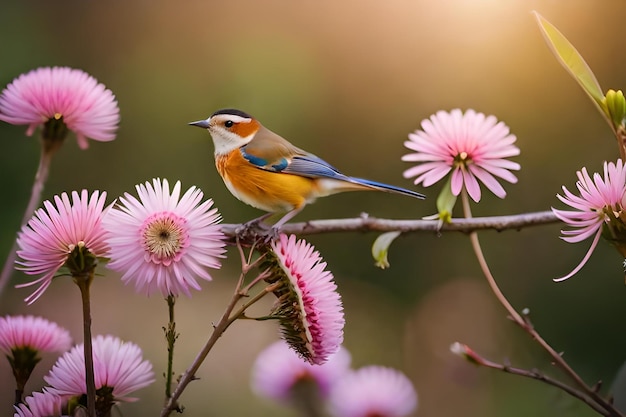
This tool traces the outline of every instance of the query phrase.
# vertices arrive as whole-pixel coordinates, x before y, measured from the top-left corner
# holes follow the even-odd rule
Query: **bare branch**
[[[454,218],[451,223],[442,224],[436,220],[396,220],[376,218],[364,214],[357,218],[314,220],[296,223],[289,223],[280,228],[280,232],[288,234],[307,235],[334,232],[377,232],[400,231],[406,233],[428,232],[435,233],[454,231],[468,233],[477,230],[493,230],[500,231],[512,229],[519,230],[526,227],[556,223],[559,221],[551,211],[525,213],[514,215],[470,218]],[[232,237],[236,235],[236,231],[240,224],[222,224],[222,231],[228,236]],[[260,229],[255,231],[258,235],[264,235],[268,232]]]
[[[581,391],[547,375],[536,369],[529,370],[520,368],[513,367],[508,364],[501,364],[487,359],[468,346],[464,344],[456,342],[451,347],[451,351],[474,365],[487,367],[507,373],[537,380],[560,389],[572,396],[584,402],[600,415],[610,417],[621,417],[622,415],[611,403],[597,394],[591,398],[586,392]]]

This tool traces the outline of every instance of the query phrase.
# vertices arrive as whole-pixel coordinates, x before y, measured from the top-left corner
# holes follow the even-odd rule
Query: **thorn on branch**
[[[603,381],[601,380],[599,380],[593,385],[592,390],[595,392],[599,392],[601,390],[603,383]]]

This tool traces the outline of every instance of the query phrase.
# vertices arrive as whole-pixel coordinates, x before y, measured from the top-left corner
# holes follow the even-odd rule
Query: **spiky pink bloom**
[[[287,236],[282,234],[277,241],[272,242],[272,249],[277,258],[280,267],[291,284],[292,290],[297,298],[295,307],[298,311],[297,317],[291,318],[281,321],[283,337],[295,350],[312,363],[318,365],[327,361],[329,357],[337,352],[343,340],[343,329],[345,322],[341,298],[339,294],[331,272],[325,270],[326,264],[313,246],[303,240],[297,240],[295,235]],[[297,326],[289,325],[291,319],[300,321]]]
[[[79,194],[75,190],[71,194],[72,199],[65,193],[54,197],[54,204],[50,201],[44,201],[44,207],[35,211],[34,215],[18,234],[17,241],[18,249],[17,254],[22,260],[17,262],[18,268],[30,275],[36,275],[43,274],[41,278],[28,283],[17,285],[18,288],[39,285],[38,289],[24,300],[29,304],[38,299],[51,283],[54,276],[60,268],[64,266],[70,255],[76,247],[83,247],[96,257],[105,257],[109,251],[105,239],[106,233],[101,223],[105,208],[106,192],[94,191],[90,196],[85,189]]]
[[[304,383],[308,384],[319,393],[323,399],[328,395],[332,385],[349,370],[351,359],[350,355],[346,349],[342,347],[322,365],[313,365],[299,357],[284,341],[280,340],[265,348],[258,356],[252,369],[251,382],[252,389],[257,395],[278,401],[289,402],[294,394],[294,390],[299,383]]]
[[[417,408],[417,395],[411,382],[405,375],[396,370],[380,366],[367,366],[347,374],[333,386],[329,399],[329,411],[333,417],[402,417],[410,414]]]
[[[87,137],[99,141],[110,141],[114,139],[120,117],[117,102],[112,92],[90,75],[81,70],[64,67],[42,67],[21,75],[8,85],[0,96],[0,120],[17,125],[28,125],[27,136],[32,135],[36,128],[49,120],[62,118],[68,129],[75,132],[80,148],[85,150],[88,146]]]
[[[68,350],[71,345],[71,339],[69,331],[52,322],[40,317],[28,316],[6,316],[0,318],[0,351],[6,355],[10,355],[13,349],[28,348],[32,350],[44,352],[63,352]]]
[[[564,186],[562,187],[564,196],[557,194],[558,199],[576,210],[560,210],[552,208],[553,213],[562,221],[574,229],[561,231],[563,240],[570,243],[576,243],[594,236],[591,246],[582,260],[568,275],[554,280],[559,281],[566,280],[578,272],[588,260],[596,247],[602,233],[602,225],[617,221],[621,222],[620,217],[625,204],[624,199],[626,195],[626,168],[620,159],[616,164],[604,162],[604,176],[594,173],[592,178],[585,167],[576,173],[578,179],[576,183],[580,196],[575,195]]]
[[[163,296],[185,294],[191,297],[190,288],[201,290],[196,278],[210,281],[211,277],[206,268],[220,268],[221,264],[219,260],[225,252],[224,236],[218,223],[222,219],[211,199],[202,202],[203,194],[200,189],[191,186],[181,198],[181,183],[177,181],[170,193],[168,180],[153,179],[152,183],[148,182],[135,186],[140,200],[127,193],[119,199],[120,205],[111,209],[104,220],[104,225],[110,231],[111,261],[107,266],[116,271],[123,272],[122,280],[126,283],[133,281],[137,291],[149,295],[159,290]]]
[[[42,392],[34,392],[32,395],[25,398],[24,402],[14,407],[16,412],[15,412],[14,417],[60,417],[64,416],[62,412],[63,400],[61,397],[44,389]]]
[[[117,337],[97,335],[93,340],[94,376],[96,391],[107,388],[112,390],[112,395],[115,401],[136,401],[136,398],[128,397],[132,392],[147,386],[155,381],[151,363],[142,357],[142,350],[135,344],[131,342],[124,342]],[[50,392],[63,396],[71,397],[86,394],[84,351],[83,343],[76,346],[59,358],[49,373],[44,379],[50,386]]]
[[[458,196],[464,186],[472,200],[477,202],[481,199],[480,181],[498,197],[505,198],[506,192],[496,177],[501,178],[511,183],[517,183],[517,178],[509,170],[520,170],[520,164],[505,159],[519,154],[520,150],[514,144],[516,137],[510,133],[509,127],[492,116],[487,116],[470,109],[464,113],[459,109],[455,109],[450,112],[440,111],[421,122],[422,129],[409,134],[409,140],[404,143],[406,147],[414,151],[402,157],[402,161],[419,162],[417,166],[407,169],[403,174],[405,178],[418,177],[414,179],[415,184],[423,183],[426,188],[442,179],[451,172],[451,192]]]

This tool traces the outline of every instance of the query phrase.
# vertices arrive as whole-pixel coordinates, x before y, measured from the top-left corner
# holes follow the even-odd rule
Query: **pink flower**
[[[122,280],[126,283],[134,281],[136,290],[149,295],[159,290],[164,296],[183,294],[190,296],[190,288],[201,290],[196,278],[210,281],[211,277],[205,268],[220,268],[220,259],[225,251],[224,236],[218,224],[220,215],[215,208],[211,209],[213,203],[211,199],[202,202],[203,194],[198,188],[192,187],[181,197],[181,185],[178,181],[170,194],[169,184],[167,180],[154,179],[152,184],[148,182],[135,186],[140,200],[127,193],[120,200],[120,206],[112,208],[104,220],[105,227],[110,231],[111,261],[108,266],[115,271],[123,272]]]
[[[256,359],[252,372],[251,384],[253,390],[257,395],[280,401],[287,401],[292,400],[299,383],[309,383],[323,398],[328,395],[332,385],[349,370],[351,358],[347,350],[341,347],[327,362],[321,365],[313,365],[299,357],[284,341],[277,341],[262,351]]]
[[[553,213],[574,230],[561,230],[563,240],[570,243],[577,243],[593,235],[594,237],[591,246],[581,262],[567,275],[554,281],[562,281],[568,279],[579,271],[589,259],[595,248],[602,233],[602,226],[606,224],[611,228],[615,221],[620,223],[619,228],[624,227],[621,217],[624,206],[624,200],[626,192],[626,170],[622,161],[618,160],[616,164],[604,162],[604,176],[594,172],[593,179],[584,168],[576,173],[578,178],[576,183],[580,196],[575,195],[563,186],[564,197],[557,194],[557,198],[575,210],[571,211],[552,208]]]
[[[46,67],[33,70],[20,76],[7,86],[0,96],[0,120],[17,125],[28,125],[27,135],[31,136],[36,128],[50,120],[62,120],[69,130],[75,131],[80,149],[88,148],[88,138],[100,141],[110,141],[114,139],[119,119],[119,109],[113,93],[84,71],[65,67]]]
[[[13,417],[61,417],[65,415],[62,413],[63,399],[57,395],[49,392],[44,389],[43,392],[34,392],[32,395],[25,398],[24,402],[14,407],[16,411]]]
[[[40,317],[28,316],[8,316],[4,317],[0,317],[0,351],[9,356],[13,350],[17,349],[26,348],[37,351],[48,352],[63,352],[69,349],[71,345],[71,338],[69,332],[55,323]]]
[[[133,343],[121,341],[118,337],[98,335],[93,340],[94,377],[97,397],[106,397],[105,402],[134,401],[138,399],[126,396],[154,382],[154,375],[151,363],[143,359],[141,349]],[[71,397],[86,394],[84,351],[83,343],[76,346],[59,358],[48,375],[43,379],[51,386],[50,391],[58,395]]]
[[[417,408],[417,395],[412,384],[406,376],[400,372],[393,369],[379,366],[368,366],[347,374],[333,386],[329,400],[329,409],[333,417],[400,417],[407,416]]]
[[[69,332],[56,324],[40,317],[26,316],[7,316],[0,318],[0,351],[7,357],[15,378],[17,392],[23,393],[24,388],[34,369],[41,359],[40,352],[63,352],[70,348],[71,342]]]
[[[422,183],[426,188],[451,173],[451,191],[456,197],[464,186],[470,197],[477,202],[481,199],[480,181],[498,197],[505,198],[506,192],[495,177],[499,177],[511,183],[517,183],[517,178],[508,170],[520,170],[520,165],[505,158],[519,155],[520,151],[514,144],[516,137],[509,133],[509,128],[502,122],[498,122],[494,116],[487,116],[470,109],[464,114],[457,108],[448,113],[441,110],[421,123],[422,128],[409,135],[409,139],[404,145],[415,152],[403,156],[401,160],[421,163],[403,173],[405,178],[416,177],[414,184]]]
[[[38,289],[24,300],[30,304],[38,299],[51,283],[54,276],[62,266],[72,267],[66,263],[71,260],[72,253],[77,249],[88,252],[95,258],[107,256],[108,247],[105,241],[106,233],[101,224],[106,196],[105,192],[94,191],[90,197],[87,191],[83,190],[80,195],[76,191],[72,192],[72,201],[66,193],[54,197],[54,204],[48,200],[43,203],[44,208],[37,210],[31,219],[18,234],[17,243],[19,249],[16,254],[23,260],[16,262],[26,274],[33,275],[44,274],[41,278],[31,282],[18,285],[18,288],[40,284]]]
[[[275,308],[274,314],[278,316],[281,324],[283,337],[294,350],[311,363],[319,365],[327,361],[329,357],[337,352],[343,340],[344,315],[341,300],[331,272],[324,270],[326,264],[313,246],[303,240],[296,241],[296,236],[281,235],[279,240],[272,242],[272,249],[277,261],[276,273],[286,286],[287,295],[282,290],[278,290],[281,295],[279,304]]]

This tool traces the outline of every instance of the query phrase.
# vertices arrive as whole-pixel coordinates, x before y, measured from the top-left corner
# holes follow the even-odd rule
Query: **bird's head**
[[[261,127],[260,123],[251,116],[246,113],[239,110],[231,109],[225,109],[214,112],[208,119],[189,123],[189,125],[200,127],[208,130],[213,140],[215,149],[215,154],[220,155],[229,153],[233,150],[245,145],[250,142]]]

